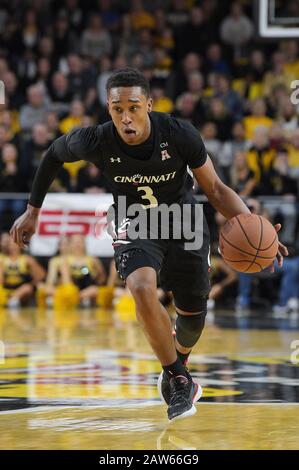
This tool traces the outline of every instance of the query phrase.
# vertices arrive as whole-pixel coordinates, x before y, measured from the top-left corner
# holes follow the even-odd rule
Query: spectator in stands
[[[78,54],[73,53],[67,56],[68,77],[69,87],[71,94],[80,100],[84,99],[89,89],[95,85],[95,80],[92,73],[90,68],[84,67],[83,60]]]
[[[278,85],[282,85],[289,89],[291,81],[296,78],[294,74],[286,70],[286,59],[284,54],[279,51],[275,51],[272,55],[272,66],[270,71],[266,72],[263,78],[263,94],[267,97],[271,95],[274,89]]]
[[[59,72],[55,72],[52,77],[50,89],[49,91],[52,102],[56,105],[65,105],[62,108],[64,112],[69,106],[70,101],[71,103],[74,94],[70,91],[68,79],[63,73]]]
[[[222,74],[218,74],[216,80],[216,91],[214,96],[221,99],[224,103],[225,107],[233,118],[237,121],[242,119],[244,113],[242,100],[239,94],[231,88],[231,84],[230,80],[228,76]]]
[[[104,283],[106,276],[104,268],[101,262],[98,258],[92,257],[86,254],[85,241],[84,236],[77,234],[71,235],[70,248],[71,255],[68,256],[67,261],[67,266],[69,271],[69,275],[72,281],[80,290],[80,300],[81,306],[88,307],[94,303],[98,293],[98,286]]]
[[[171,6],[166,16],[167,20],[167,22],[174,30],[175,31],[180,27],[184,26],[188,22],[189,18],[189,13],[187,3],[185,0],[172,0],[171,2]]]
[[[70,112],[68,116],[61,121],[60,125],[60,129],[63,134],[65,134],[69,132],[76,127],[78,127],[82,125],[84,114],[85,116],[85,109],[83,104],[82,101],[78,100],[74,100],[71,104],[70,108]]]
[[[10,239],[7,255],[3,256],[0,262],[0,286],[4,288],[7,292],[8,296],[7,304],[8,308],[16,308],[29,302],[33,298],[35,286],[45,278],[45,271],[37,261],[33,257],[26,254],[22,254],[21,250],[18,245],[15,244],[11,238]]]
[[[221,154],[222,145],[221,141],[217,138],[217,129],[215,123],[207,121],[201,128],[201,135],[208,153],[209,155],[214,157],[217,161],[218,163],[218,158],[220,158]]]
[[[102,23],[101,16],[97,14],[90,15],[88,26],[83,32],[81,38],[81,51],[83,55],[94,60],[98,60],[104,55],[110,54],[112,51],[112,41],[109,32],[103,28]]]
[[[293,105],[289,98],[286,98],[281,104],[280,108],[279,108],[277,116],[277,120],[286,137],[290,137],[295,130],[299,128],[299,119],[297,114],[295,105]]]
[[[116,7],[116,6],[112,4],[111,0],[100,0],[99,4],[101,11],[101,15],[104,27],[111,32],[117,32],[119,28],[119,25],[121,16],[119,11]]]
[[[59,240],[58,249],[56,256],[54,256],[49,260],[46,281],[43,283],[39,283],[38,286],[37,298],[44,294],[45,296],[45,302],[48,307],[53,307],[53,297],[55,293],[56,287],[59,285],[63,285],[65,286],[71,283],[69,272],[67,265],[67,258],[70,254],[70,238],[66,235],[62,235]]]
[[[286,63],[284,67],[287,74],[288,73],[297,78],[299,75],[299,70],[298,43],[297,39],[290,39],[290,40],[282,42],[281,45],[281,49],[282,51],[285,55],[286,59]]]
[[[230,176],[231,186],[239,195],[243,197],[247,197],[251,196],[256,184],[253,171],[248,167],[247,162],[247,155],[245,151],[239,151],[235,153],[233,162],[231,168],[231,172]]]
[[[153,30],[155,27],[155,17],[149,12],[144,9],[143,5],[141,0],[131,0],[130,19],[133,31],[139,31],[143,29],[148,29]]]
[[[213,310],[216,302],[220,300],[222,304],[227,296],[227,288],[233,284],[237,282],[237,275],[235,271],[226,264],[219,254],[211,256],[211,284],[212,286],[209,294],[208,307],[209,310]]]
[[[46,99],[44,91],[39,85],[33,85],[28,88],[27,97],[27,103],[22,106],[20,112],[20,126],[23,131],[29,131],[29,132],[33,129],[34,125],[44,121],[47,112],[49,107]]]
[[[275,268],[277,273],[281,274],[279,290],[278,303],[273,306],[273,311],[275,316],[283,316],[292,312],[293,311],[298,311],[299,305],[299,261],[298,250],[294,250],[293,248],[288,246],[289,253],[289,257],[284,262],[282,267],[278,267],[277,262]]]
[[[276,156],[276,152],[275,149],[271,149],[269,145],[268,129],[262,126],[255,129],[252,141],[252,144],[247,153],[247,162],[250,169],[254,174],[255,184],[256,182],[255,191],[255,195],[274,195],[274,169],[273,169]]]
[[[243,121],[245,129],[245,133],[246,139],[250,140],[253,138],[254,132],[256,128],[262,126],[268,128],[272,126],[273,120],[269,118],[266,114],[266,105],[264,99],[257,99],[252,102],[251,107],[251,114],[245,117]]]
[[[170,56],[171,57],[173,57],[173,55],[175,43],[173,32],[170,27],[165,26],[167,27],[161,30],[156,29],[155,40],[155,44],[159,47],[163,48]]]
[[[13,193],[26,192],[28,188],[27,189],[26,181],[23,174],[20,170],[18,164],[18,154],[17,149],[13,144],[7,143],[2,147],[2,157],[0,163],[0,193]],[[17,199],[19,198],[0,198],[0,211],[2,220],[4,217],[4,211],[9,211],[9,216],[13,219],[20,216],[25,208],[25,202],[23,198]]]
[[[251,52],[250,59],[249,63],[246,70],[246,74],[247,82],[250,83],[258,82],[259,83],[263,81],[264,73],[265,75],[267,65],[265,60],[265,56],[263,52],[259,49],[256,49]]]
[[[218,98],[211,98],[209,106],[207,113],[207,118],[210,122],[214,122],[217,129],[217,138],[222,142],[226,141],[226,140],[231,138],[231,133],[233,122],[232,118],[229,112],[226,108],[222,99]]]
[[[1,158],[3,147],[9,140],[8,135],[8,133],[6,127],[2,124],[0,124],[0,156]]]
[[[206,114],[206,101],[204,97],[204,80],[202,75],[199,71],[195,71],[189,74],[187,85],[187,91],[193,94],[193,98],[196,102],[196,107],[199,114],[201,118],[201,122],[204,122]]]
[[[172,100],[166,96],[165,95],[165,91],[162,85],[157,84],[151,88],[151,95],[153,99],[153,111],[160,112],[170,113],[172,112],[174,108],[174,104]]]
[[[199,55],[195,53],[188,53],[184,58],[177,69],[172,72],[169,77],[166,84],[166,95],[170,97],[174,101],[180,94],[186,90],[189,76],[196,71],[200,71],[201,65],[201,59]]]
[[[227,74],[227,76],[230,72],[229,66],[222,56],[222,52],[221,48],[219,44],[213,43],[215,44],[212,44],[208,47],[206,55],[206,59],[204,63],[204,69],[205,73],[209,73],[214,72],[221,74]]]
[[[46,125],[48,129],[48,134],[50,141],[52,141],[61,136],[62,134],[59,127],[60,125],[58,117],[56,113],[54,112],[48,112],[46,116]]]
[[[288,196],[288,200],[292,200],[295,202],[296,197],[298,194],[298,190],[297,183],[296,179],[292,177],[290,173],[290,169],[287,152],[279,152],[276,157],[274,164],[274,168],[275,172],[273,185],[275,194],[281,196]]]
[[[45,94],[47,94],[49,89],[50,89],[51,83],[51,65],[49,59],[45,57],[42,57],[38,59],[37,64],[37,68],[36,75],[34,79],[36,84],[40,86],[44,89]]]
[[[131,64],[133,67],[137,67],[141,68],[146,67],[154,67],[154,48],[153,50],[154,42],[154,38],[152,32],[148,29],[143,29],[138,31],[137,35],[134,41],[129,46],[126,51],[126,57],[129,62],[130,58],[132,60]],[[138,66],[136,60],[136,59],[138,56]],[[135,56],[135,61],[133,60]]]
[[[2,74],[2,78],[1,79],[3,82],[5,86],[5,94],[9,101],[9,106],[10,110],[19,110],[22,105],[24,104],[25,100],[24,95],[19,91],[18,86],[18,81],[15,74],[11,71],[9,71],[9,70]]]
[[[175,109],[173,115],[179,118],[187,120],[191,122],[195,127],[199,126],[201,121],[201,117],[198,112],[196,108],[196,102],[193,97],[191,93],[185,92],[177,98],[175,105]]]
[[[284,153],[286,152],[286,148],[285,146],[286,140],[283,131],[283,129],[274,121],[273,125],[268,129],[269,144],[270,148],[276,150],[277,153],[281,152]]]
[[[0,125],[3,125],[6,131],[6,140],[14,144],[19,148],[20,144],[20,135],[21,137],[19,122],[18,117],[18,113],[15,111],[3,110],[0,114]]]
[[[288,163],[290,168],[290,172],[293,176],[298,178],[299,176],[299,129],[297,129],[292,132],[290,140],[290,143],[286,146],[288,154]]]
[[[107,183],[106,180],[102,174],[101,170],[91,163],[87,163],[85,166],[80,169],[78,173],[77,180],[76,192],[81,193],[103,193],[107,191],[109,192],[110,188]]]
[[[46,124],[38,123],[34,125],[31,135],[29,139],[25,143],[24,147],[20,155],[20,159],[19,164],[20,171],[28,185],[28,189],[30,189],[33,179],[36,170],[45,152],[50,145],[50,141],[48,131]]]
[[[252,21],[245,15],[242,6],[239,2],[234,2],[231,6],[231,10],[229,15],[223,20],[220,26],[220,32],[221,38],[225,43],[233,48],[235,60],[243,56],[244,49],[243,48],[249,41],[253,35],[254,30]]]
[[[233,165],[234,158],[237,152],[241,151],[245,151],[247,146],[247,142],[245,138],[245,130],[242,122],[236,122],[232,128],[232,140],[226,140],[223,145],[220,157],[220,163],[227,177],[227,171],[232,163]]]
[[[198,6],[194,6],[190,11],[190,18],[188,22],[180,28],[177,34],[176,48],[177,52],[177,56],[180,58],[184,57],[187,53],[192,52],[198,53],[202,55],[205,53],[209,40],[209,26],[207,21],[205,20],[202,9]]]
[[[173,61],[169,54],[168,54],[166,50],[161,47],[157,47],[154,49],[153,62],[153,67],[156,75],[159,76],[167,78],[171,70]],[[149,66],[145,62],[144,60],[145,66]]]
[[[58,12],[59,15],[62,15],[68,18],[70,26],[70,29],[76,33],[79,33],[82,29],[83,21],[84,17],[83,12],[79,5],[79,0],[66,0],[61,6]]]
[[[76,34],[70,29],[68,17],[64,14],[60,13],[57,18],[54,25],[54,35],[53,33],[54,50],[58,55],[58,59],[61,57],[65,57],[72,51],[78,49],[78,38]]]
[[[39,27],[38,27],[36,14],[33,9],[29,9],[25,12],[21,27],[16,34],[14,38],[16,48],[19,52],[23,53],[27,50],[35,50],[37,46],[40,35]]]
[[[8,254],[8,249],[10,242],[11,237],[10,236],[9,232],[2,232],[0,235],[0,258],[3,254],[6,255]]]
[[[54,51],[54,45],[53,40],[51,36],[43,36],[40,41],[39,43],[39,47],[38,52],[39,57],[47,58],[48,59],[51,66],[51,73],[52,73],[57,69],[59,56],[57,54],[58,51]]]
[[[110,56],[103,56],[100,60],[99,68],[99,72],[97,80],[97,96],[98,100],[102,106],[106,106],[107,100],[106,83],[108,79],[112,72],[112,63],[109,57]]]

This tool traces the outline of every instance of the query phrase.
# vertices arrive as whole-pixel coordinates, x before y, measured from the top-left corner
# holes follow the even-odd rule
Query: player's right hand
[[[27,209],[19,218],[17,218],[10,230],[10,234],[14,241],[19,247],[23,248],[27,247],[31,238],[35,232],[38,224],[39,209],[32,206],[28,204]]]

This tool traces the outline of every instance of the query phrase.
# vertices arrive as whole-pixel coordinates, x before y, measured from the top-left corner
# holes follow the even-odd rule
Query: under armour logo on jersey
[[[162,161],[167,160],[165,159],[170,159],[171,157],[168,153],[168,151],[167,150],[163,150],[162,152],[161,150],[161,155]]]
[[[111,157],[110,160],[110,162],[115,163],[113,162],[117,162],[120,163],[121,161],[122,160],[118,157],[116,158]]]

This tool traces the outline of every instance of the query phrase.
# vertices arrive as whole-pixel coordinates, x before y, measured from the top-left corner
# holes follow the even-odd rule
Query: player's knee
[[[205,323],[205,319],[207,310],[205,309],[199,313],[191,315],[182,315],[177,312],[176,329],[176,338],[179,344],[184,347],[189,348],[193,347],[201,336]]]
[[[144,279],[140,279],[130,283],[129,288],[132,294],[136,301],[139,301],[147,303],[152,301],[150,300],[153,299],[153,296],[157,295],[155,286],[154,285],[150,280]]]

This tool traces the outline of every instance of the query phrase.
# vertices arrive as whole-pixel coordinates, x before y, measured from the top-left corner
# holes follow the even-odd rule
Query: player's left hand
[[[278,248],[278,252],[276,256],[279,268],[280,266],[281,268],[283,264],[283,260],[284,256],[288,256],[288,251],[287,247],[280,242],[279,243]],[[276,232],[279,232],[281,228],[281,224],[277,224],[273,227],[275,227]],[[274,264],[273,262],[270,268],[270,272],[274,272],[275,271]]]

